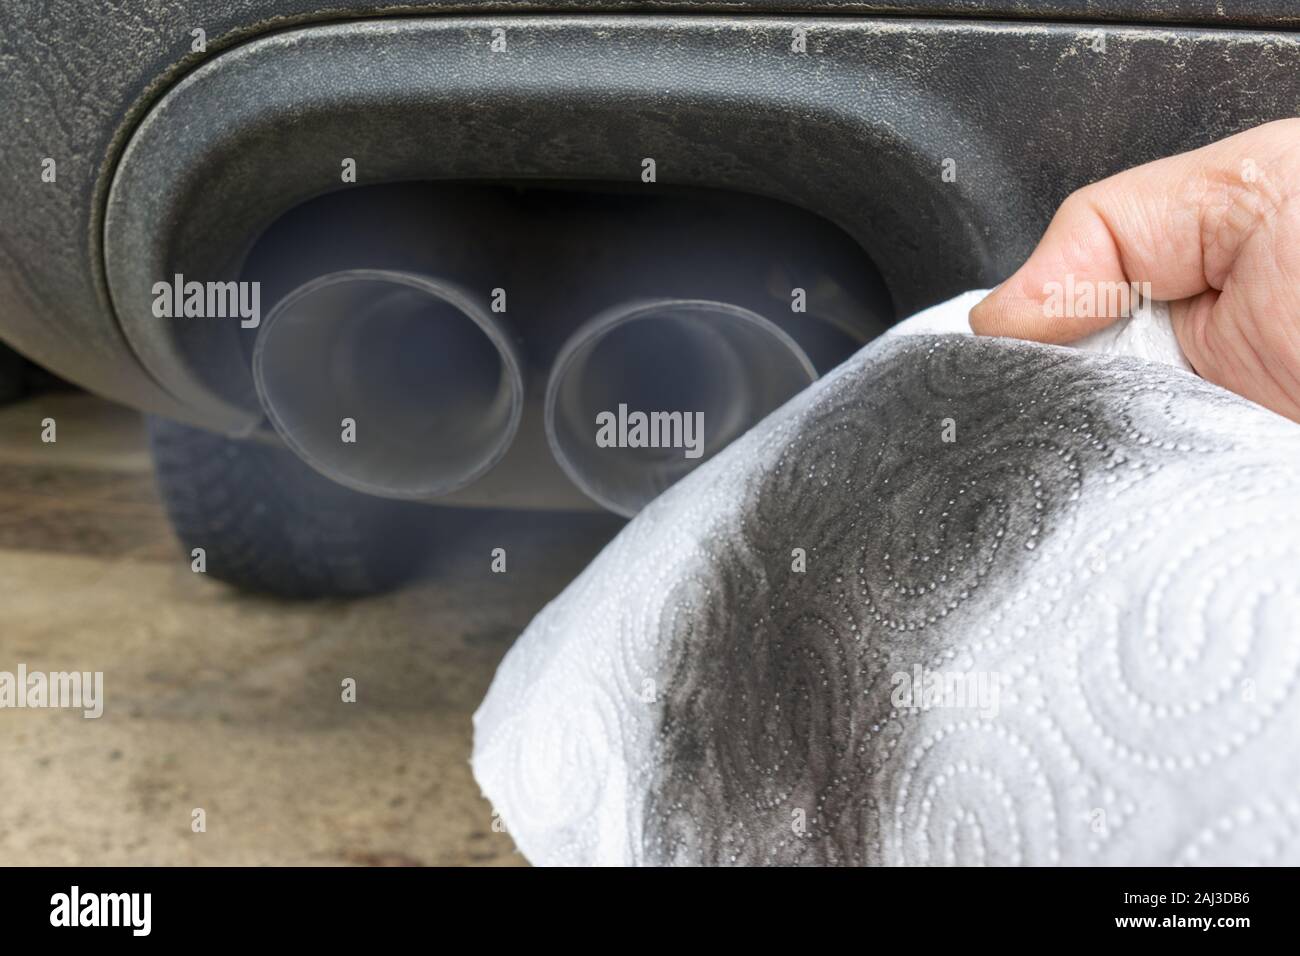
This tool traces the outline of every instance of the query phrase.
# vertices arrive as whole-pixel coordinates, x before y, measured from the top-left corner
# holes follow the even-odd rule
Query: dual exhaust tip
[[[259,397],[270,422],[289,448],[316,470],[339,483],[371,495],[418,500],[442,496],[476,481],[504,456],[518,428],[524,404],[523,364],[505,325],[462,287],[412,273],[386,270],[351,270],[324,275],[287,294],[264,320],[253,351],[252,370]]]
[[[264,320],[252,356],[253,377],[268,419],[289,448],[320,473],[355,490],[384,497],[423,500],[434,499],[470,485],[504,458],[520,427],[526,399],[525,362],[506,321],[463,287],[416,273],[388,270],[347,270],[315,279],[285,296]],[[723,302],[688,299],[652,299],[620,304],[587,321],[562,344],[548,376],[542,417],[553,458],[579,489],[603,507],[628,517],[817,378],[815,369],[801,347],[783,329],[751,310]]]

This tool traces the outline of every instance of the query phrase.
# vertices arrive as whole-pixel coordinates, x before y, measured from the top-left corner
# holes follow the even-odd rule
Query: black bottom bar
[[[1271,937],[1291,927],[1297,871],[1280,869],[940,870],[805,870],[796,872],[440,870],[398,869],[16,869],[0,870],[0,907],[6,944],[33,936],[93,945],[149,939],[206,944],[284,939],[300,946],[318,941],[333,947],[352,938],[374,948],[388,941],[459,939],[458,949],[471,945],[476,930],[494,949],[512,928],[555,945],[579,935],[596,939],[657,938],[677,949],[701,922],[732,941],[771,931],[868,933],[891,926],[929,948],[952,941],[1069,940],[1185,941],[1195,937],[1230,945]],[[612,937],[598,926],[611,921]]]

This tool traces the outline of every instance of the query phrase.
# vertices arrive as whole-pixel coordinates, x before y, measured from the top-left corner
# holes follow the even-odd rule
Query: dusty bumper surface
[[[938,289],[904,281],[894,293],[906,312],[974,283],[991,281],[1029,250],[1005,237],[1034,235],[1069,190],[1132,163],[1178,151],[1293,112],[1297,88],[1295,41],[1289,34],[1176,27],[1128,27],[1148,5],[1065,2],[1049,5],[959,2],[806,5],[806,14],[914,14],[917,19],[826,16],[812,30],[814,51],[823,32],[835,41],[790,74],[790,103],[847,82],[865,90],[867,113],[895,127],[913,113],[930,132],[959,115],[964,132],[943,140],[964,142],[957,190],[979,181],[996,196],[993,215],[974,218],[978,231],[997,240],[996,262],[956,264]],[[189,391],[150,373],[113,313],[104,273],[102,236],[107,195],[124,146],[149,109],[184,76],[250,42],[283,44],[289,27],[328,23],[330,32],[359,33],[392,26],[384,17],[341,22],[376,11],[373,3],[320,7],[302,0],[259,0],[202,7],[129,5],[107,12],[78,5],[9,4],[0,15],[5,54],[0,63],[0,138],[20,161],[0,183],[0,330],[18,349],[65,376],[123,402],[214,428],[232,427],[228,410],[197,408]],[[448,46],[438,62],[476,53],[498,17],[508,20],[518,52],[544,52],[589,79],[598,54],[614,66],[635,61],[636,50],[672,52],[647,89],[686,79],[727,44],[747,56],[786,56],[789,34],[799,18],[605,16],[608,10],[764,13],[777,4],[558,4],[562,12],[586,12],[590,19],[512,16],[537,8],[531,4],[428,3],[399,8],[401,13],[480,14],[480,19],[425,18],[420,29],[443,34]],[[641,157],[647,139],[604,155],[598,148],[611,128],[572,111],[579,104],[561,89],[547,91],[548,109],[508,115],[506,126],[526,116],[532,126],[519,132],[528,148],[554,142],[546,168],[516,162],[516,175],[603,178]],[[1233,5],[1230,17],[1208,0],[1161,6],[1168,23],[1276,25],[1285,12],[1265,3]],[[1090,22],[1035,24],[1016,17],[1109,19],[1105,68],[1089,60]],[[646,129],[659,129],[663,100],[626,111]],[[855,171],[863,150],[829,161],[813,129],[808,155]],[[897,224],[846,211],[861,231],[889,233]],[[724,96],[704,112],[723,127],[733,99]],[[932,155],[924,139],[916,151],[927,176],[946,152]],[[209,39],[205,53],[190,53],[191,31],[201,27]],[[946,14],[1007,16],[1005,23],[965,19],[928,19]],[[43,158],[58,161],[58,182],[40,181]],[[1054,105],[1052,129],[1040,128],[1044,90]],[[832,136],[859,127],[862,116],[833,121]],[[592,146],[576,155],[568,136],[589,135]],[[1031,209],[1018,208],[1013,201],[1020,188],[1036,198]],[[702,162],[723,169],[729,162],[727,149]],[[650,148],[662,154],[672,141],[651,136]],[[1004,63],[1026,68],[1009,84]],[[759,138],[769,151],[782,137],[763,133]],[[754,83],[742,76],[732,93],[744,94]],[[1198,95],[1204,87],[1216,90],[1212,107]],[[699,51],[687,68],[672,60]],[[294,132],[281,124],[279,131],[292,147]],[[785,182],[779,171],[759,187]],[[1127,106],[1119,117],[1109,107],[1118,101]],[[976,143],[993,130],[996,142]]]

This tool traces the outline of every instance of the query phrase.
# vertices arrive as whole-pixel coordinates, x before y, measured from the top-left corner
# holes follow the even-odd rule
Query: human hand
[[[1137,283],[1155,299],[1170,300],[1172,324],[1184,354],[1200,376],[1300,422],[1300,190],[1300,118],[1266,124],[1199,149],[1136,167],[1078,190],[1063,202],[1029,260],[971,311],[970,322],[976,334],[1014,337],[1050,343],[1068,343],[1106,326],[1128,313],[1130,284]]]

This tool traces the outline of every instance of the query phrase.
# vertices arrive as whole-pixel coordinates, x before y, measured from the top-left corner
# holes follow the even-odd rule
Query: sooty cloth
[[[475,719],[474,773],[524,855],[535,864],[1300,864],[1300,427],[1175,367],[1142,359],[994,339],[924,334],[889,336],[868,346],[648,506],[528,628],[505,659]]]

